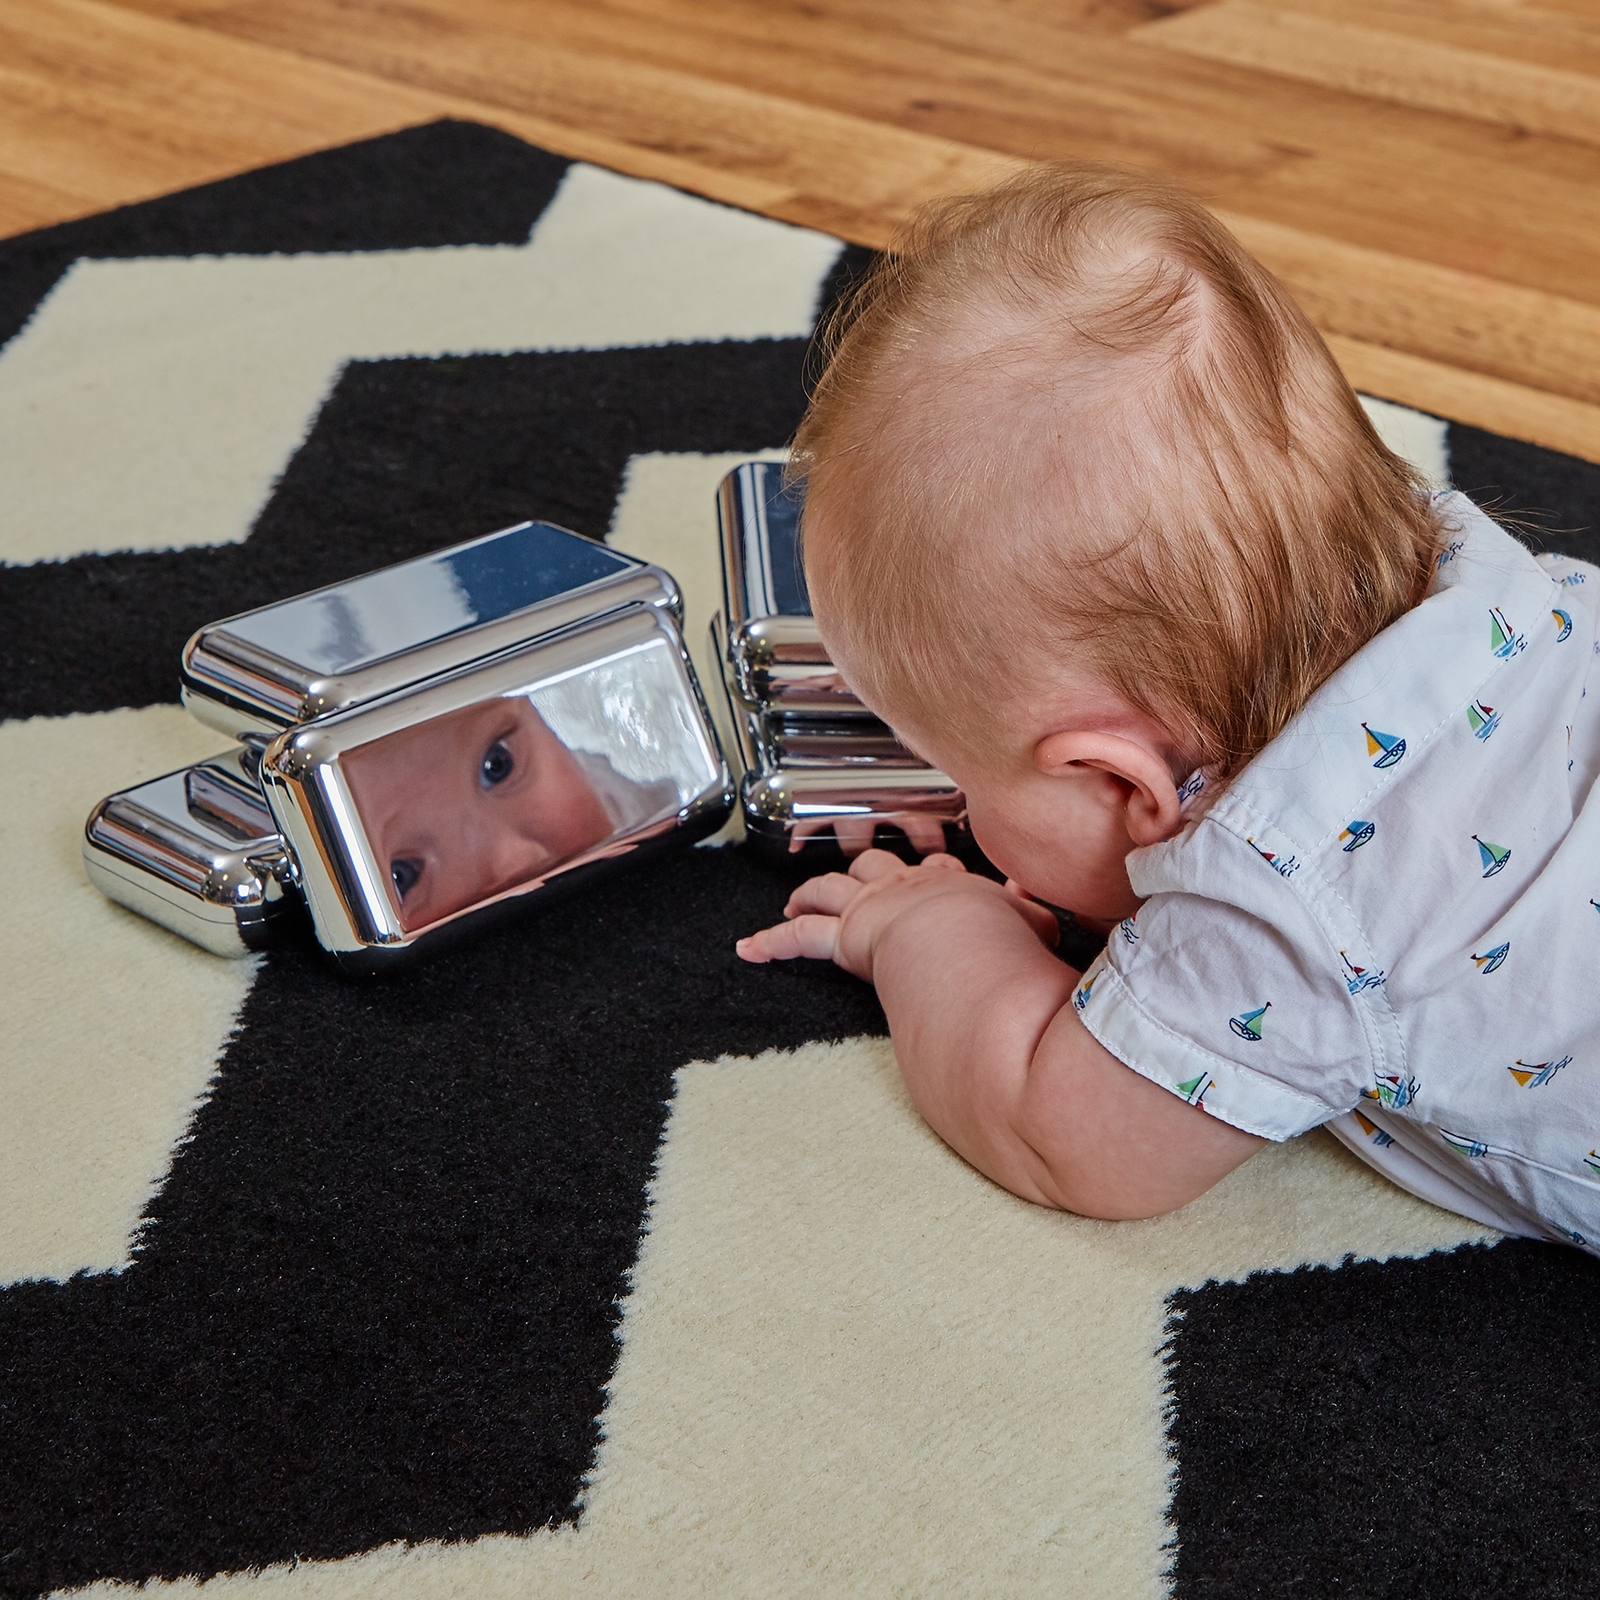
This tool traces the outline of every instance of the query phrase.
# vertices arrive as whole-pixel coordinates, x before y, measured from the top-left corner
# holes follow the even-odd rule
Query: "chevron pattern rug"
[[[1267,1152],[1180,1214],[1114,1225],[1036,1211],[987,1184],[936,1140],[907,1103],[871,991],[824,966],[742,968],[732,941],[777,913],[789,882],[736,847],[691,850],[390,985],[346,985],[296,948],[236,965],[212,958],[99,898],[78,864],[81,821],[98,796],[213,753],[217,740],[176,706],[178,649],[201,622],[522,519],[542,515],[664,564],[684,584],[695,642],[717,594],[711,489],[732,462],[782,448],[801,412],[808,335],[861,256],[836,241],[551,156],[490,129],[442,122],[0,244],[0,829],[9,879],[0,960],[0,1594],[210,1591],[230,1597],[861,1595],[1180,1597],[1592,1595],[1600,1506],[1591,1453],[1600,1425],[1600,1262],[1493,1235],[1391,1189],[1320,1133]],[[1600,555],[1600,468],[1379,403],[1379,424],[1430,473],[1513,510],[1540,510],[1573,554]]]

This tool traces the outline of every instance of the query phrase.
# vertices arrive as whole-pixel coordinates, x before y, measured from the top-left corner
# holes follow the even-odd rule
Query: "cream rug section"
[[[746,453],[649,453],[630,456],[607,536],[610,546],[661,566],[675,577],[684,600],[683,636],[709,703],[720,698],[721,665],[711,647],[709,632],[712,615],[723,607],[721,564],[715,507],[716,492],[723,478],[742,463],[754,460],[783,461],[788,457],[785,449]]]
[[[0,724],[0,838],[9,877],[7,913],[0,926],[0,1283],[124,1268],[140,1213],[169,1170],[171,1156],[202,1099],[254,974],[254,961],[223,961],[105,899],[88,883],[81,861],[82,824],[102,796],[214,754],[222,741],[173,705]]]
[[[1445,421],[1392,402],[1361,395],[1358,399],[1386,446],[1416,467],[1434,489],[1447,489],[1451,486],[1448,445],[1448,425]]]
[[[353,359],[652,345],[668,342],[808,336],[821,283],[841,248],[838,240],[576,163],[522,246],[470,246],[357,253],[78,261],[0,355],[0,480],[6,487],[6,560],[22,564],[94,551],[181,548],[242,540],[344,364]]]
[[[197,1584],[147,1584],[146,1593],[203,1590],[226,1600],[574,1596],[938,1595],[1154,1600],[1165,1593],[1168,1473],[1162,1421],[1166,1296],[1183,1285],[1342,1258],[1414,1255],[1494,1235],[1394,1189],[1321,1133],[1266,1151],[1187,1209],[1152,1222],[1104,1224],[1031,1208],[988,1183],[943,1146],[911,1107],[887,1042],[860,1040],[681,1069],[605,1416],[606,1437],[577,1528],[455,1545],[394,1546],[342,1561],[286,1565]],[[102,1583],[80,1593],[111,1596],[127,1586]]]

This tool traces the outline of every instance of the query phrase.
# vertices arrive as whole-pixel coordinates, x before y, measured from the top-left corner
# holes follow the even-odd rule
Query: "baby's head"
[[[1194,198],[1161,182],[1096,167],[1034,169],[996,190],[927,207],[845,307],[794,454],[806,482],[805,563],[813,605],[834,659],[864,700],[967,790],[975,833],[996,862],[1038,895],[1100,918],[1128,913],[1127,851],[1178,830],[1177,782],[1198,766],[1225,780],[1265,746],[1344,660],[1422,597],[1440,536],[1420,477],[1383,446],[1321,339],[1281,287]]]

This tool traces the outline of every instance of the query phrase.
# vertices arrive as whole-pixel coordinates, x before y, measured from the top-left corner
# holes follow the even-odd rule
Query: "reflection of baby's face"
[[[391,897],[407,932],[538,876],[541,871],[605,839],[612,831],[610,819],[574,758],[524,696],[485,702],[404,730],[346,753],[340,764],[376,859],[388,874]]]

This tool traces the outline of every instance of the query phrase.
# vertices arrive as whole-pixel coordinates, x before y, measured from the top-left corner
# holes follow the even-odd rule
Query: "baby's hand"
[[[960,862],[946,854],[933,855],[912,867],[885,850],[869,850],[853,862],[848,874],[832,873],[808,880],[797,889],[785,909],[786,921],[738,942],[737,952],[745,960],[758,963],[802,957],[831,960],[869,982],[873,980],[873,958],[878,940],[889,925],[904,914],[952,916],[975,899],[1001,899],[1023,919],[1046,946],[1053,948],[1060,932],[1054,914],[1029,899],[1020,889],[968,874]]]

